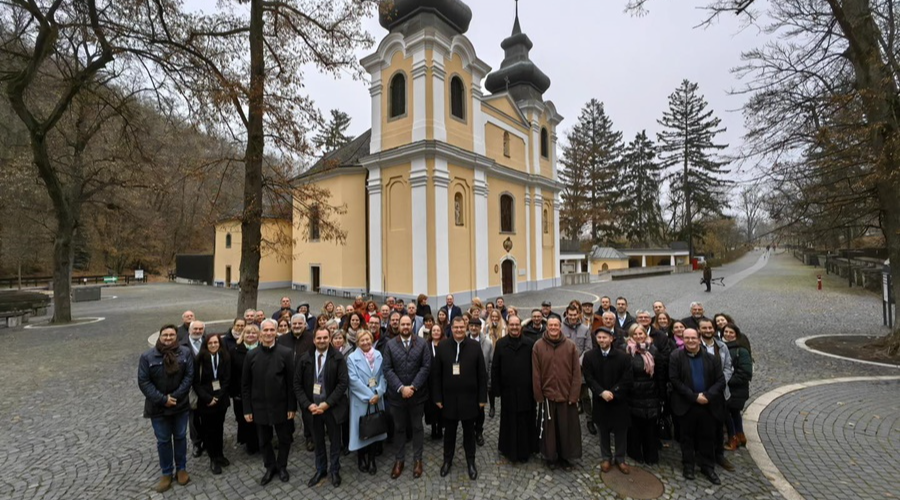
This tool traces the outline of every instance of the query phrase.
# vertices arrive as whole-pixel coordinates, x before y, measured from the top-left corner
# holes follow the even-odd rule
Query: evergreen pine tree
[[[627,210],[623,210],[621,218],[622,229],[629,242],[649,244],[659,243],[662,235],[662,221],[660,203],[660,184],[662,180],[663,167],[657,163],[655,145],[647,136],[646,131],[641,131],[625,148],[624,152],[619,186],[625,186],[624,191],[620,192],[620,198]]]
[[[349,115],[337,109],[332,109],[330,113],[332,118],[326,123],[321,131],[314,137],[313,142],[317,148],[326,154],[335,150],[351,141],[352,137],[345,135],[345,132],[349,126],[351,119]]]
[[[659,146],[659,157],[663,168],[672,169],[667,176],[671,191],[680,193],[681,206],[674,205],[673,210],[680,210],[680,216],[676,220],[678,233],[688,241],[690,253],[693,257],[693,236],[701,232],[694,227],[697,220],[705,216],[722,215],[722,209],[727,207],[726,190],[731,183],[722,177],[731,171],[726,168],[727,162],[718,161],[715,157],[715,152],[725,149],[727,145],[714,143],[715,136],[727,129],[720,127],[721,120],[715,116],[702,95],[698,94],[698,85],[685,79],[669,98],[669,108],[658,122],[665,129],[656,135]]]
[[[617,216],[621,206],[617,193],[613,191],[616,182],[621,161],[622,147],[622,133],[613,130],[612,120],[606,115],[602,102],[592,98],[582,109],[577,123],[567,135],[567,145],[563,149],[561,161],[564,167],[560,173],[560,180],[564,185],[563,208],[567,210],[567,228],[575,229],[590,223],[592,243],[612,241],[617,227]],[[578,234],[569,234],[572,238]]]

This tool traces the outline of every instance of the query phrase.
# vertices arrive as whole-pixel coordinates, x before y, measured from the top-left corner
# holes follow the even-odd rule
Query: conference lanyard
[[[214,381],[218,379],[217,373],[218,371],[219,362],[218,364],[219,359],[219,355],[215,354],[212,358],[212,368]]]

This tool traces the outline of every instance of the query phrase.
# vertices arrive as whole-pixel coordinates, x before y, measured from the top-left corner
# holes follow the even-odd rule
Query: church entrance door
[[[502,293],[505,295],[514,293],[515,266],[513,260],[505,260],[502,264]]]

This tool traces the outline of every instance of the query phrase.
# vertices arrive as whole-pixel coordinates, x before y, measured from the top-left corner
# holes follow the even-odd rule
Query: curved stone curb
[[[900,369],[900,365],[891,364],[865,360],[862,360],[830,353],[811,348],[805,343],[808,341],[813,339],[825,337],[854,336],[871,336],[869,335],[845,335],[823,334],[804,337],[795,340],[795,344],[802,349],[812,353],[837,359],[876,366],[883,367]]]
[[[155,331],[148,337],[147,341],[150,347],[155,347],[159,332]],[[207,325],[221,323],[226,323],[236,321],[233,319],[224,319],[222,320],[204,321],[204,324]]]
[[[900,380],[900,376],[877,376],[873,377],[849,377],[817,380],[801,383],[785,385],[765,393],[754,400],[745,411],[743,416],[748,443],[747,447],[751,457],[765,476],[786,500],[805,500],[803,496],[791,485],[770,458],[760,438],[758,430],[759,419],[763,411],[778,398],[792,392],[816,386],[840,383],[871,381]]]
[[[103,317],[85,317],[83,318],[76,318],[76,322],[59,325],[45,324],[47,325],[37,324],[29,324],[24,326],[24,329],[52,329],[86,325],[103,321],[107,318]],[[84,321],[77,321],[79,320],[86,320]]]

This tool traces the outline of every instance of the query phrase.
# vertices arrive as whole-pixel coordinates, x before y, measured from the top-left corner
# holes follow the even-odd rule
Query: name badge
[[[321,388],[322,390],[321,384],[317,383],[314,383],[313,388],[313,394],[316,395],[321,395]]]
[[[454,363],[452,366],[452,374],[456,376],[460,375],[460,366],[458,363]]]
[[[375,378],[370,378],[368,381],[368,386],[369,388],[373,388],[377,386],[377,383]]]
[[[218,380],[214,380],[213,382],[212,380],[212,389],[213,391],[217,391],[221,390],[221,386],[219,381]]]

